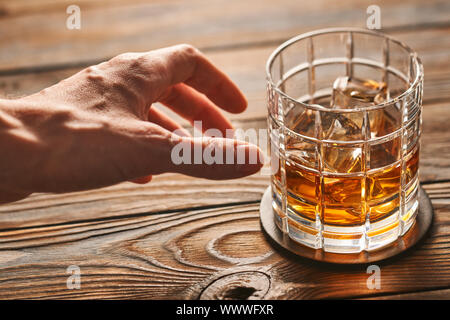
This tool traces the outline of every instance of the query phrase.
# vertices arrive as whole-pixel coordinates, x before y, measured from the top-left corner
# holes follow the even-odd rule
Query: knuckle
[[[92,74],[94,71],[94,67],[92,66],[90,66],[86,68],[85,67],[84,72],[88,74]]]
[[[161,57],[157,56],[153,56],[151,59],[151,70],[159,77],[160,77],[167,74],[168,72],[168,66],[166,61]]]
[[[118,55],[111,59],[111,61],[117,62],[120,63],[127,63],[133,60],[134,56],[132,53],[128,52],[124,53],[122,53]]]
[[[145,66],[147,62],[147,58],[146,55],[142,55],[135,55],[131,58],[130,59],[129,63],[129,67],[134,70],[139,70],[144,66]]]
[[[86,79],[92,83],[96,84],[97,85],[104,85],[104,83],[106,80],[106,76],[102,70],[96,66],[90,66],[84,70],[85,76],[86,74]]]
[[[144,59],[141,55],[134,53],[128,52],[117,55],[110,60],[108,61],[109,65],[114,67],[118,69],[119,70],[138,70],[141,66],[144,60]]]
[[[109,64],[111,68],[108,72],[110,82],[120,82],[127,86],[132,85],[136,85],[141,88],[147,79],[148,75],[146,71],[148,62],[146,56],[142,54],[134,53],[123,53],[109,60]]]
[[[193,46],[189,44],[181,44],[176,47],[175,54],[177,54],[187,61],[196,61],[201,55],[200,51],[196,48]]]
[[[194,56],[196,56],[198,53],[199,52],[198,49],[193,46],[189,44],[180,44],[179,46],[178,44],[178,49],[182,52],[189,55]]]

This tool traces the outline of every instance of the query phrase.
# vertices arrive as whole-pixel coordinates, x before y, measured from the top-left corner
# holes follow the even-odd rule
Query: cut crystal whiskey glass
[[[381,33],[355,28],[334,28],[307,33],[288,40],[274,51],[267,63],[267,82],[269,146],[272,167],[271,182],[274,218],[278,228],[293,240],[310,247],[336,253],[352,253],[375,250],[393,242],[406,233],[414,223],[418,210],[418,168],[420,144],[423,67],[416,53],[402,43]]]

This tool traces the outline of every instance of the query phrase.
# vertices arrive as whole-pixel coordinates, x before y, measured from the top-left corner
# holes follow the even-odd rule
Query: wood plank
[[[420,165],[420,176],[422,182],[426,182],[444,180],[450,180],[450,149],[446,141],[450,141],[450,133],[448,129],[449,113],[449,102],[444,102],[436,105],[425,105],[423,108],[423,113],[422,117],[423,123],[421,142]]]
[[[178,174],[166,174],[154,177],[153,181],[147,185],[140,185],[125,183],[110,187],[96,190],[57,195],[43,194],[36,194],[18,202],[0,206],[0,230],[16,228],[55,224],[133,215],[154,214],[160,212],[168,212],[198,207],[213,207],[236,203],[258,202],[269,183],[269,177],[260,173],[243,179],[224,181],[211,181],[183,176]],[[420,177],[422,182],[431,182],[439,180],[450,180],[450,133],[448,129],[448,103],[426,105],[423,111],[423,132],[420,163]],[[252,128],[257,130],[266,127],[265,117],[258,120],[250,120],[234,121],[235,127],[246,130]],[[448,185],[434,185],[427,185],[433,197],[437,197],[436,192],[433,188],[446,192]],[[262,142],[260,146],[265,150],[266,144]],[[444,200],[436,198],[440,202]]]
[[[450,251],[448,239],[450,231],[450,181],[450,139],[447,126],[450,82],[448,76],[448,27],[419,34],[403,33],[413,41],[418,41],[420,53],[425,62],[426,76],[424,119],[421,162],[421,178],[433,201],[436,217],[430,237],[416,249],[381,264],[382,276],[381,290],[367,290],[365,266],[345,267],[321,265],[275,251],[261,235],[258,217],[258,201],[267,184],[267,176],[253,176],[242,180],[220,182],[194,179],[177,175],[161,175],[148,186],[138,186],[127,183],[94,191],[64,195],[36,195],[20,202],[0,207],[0,298],[119,298],[130,299],[239,298],[290,299],[377,297],[397,297],[399,293],[420,297],[417,292],[436,292],[435,297],[446,297],[450,283]],[[237,122],[238,126],[245,128],[261,128],[265,126],[264,69],[252,62],[263,64],[273,46],[264,45],[240,50],[209,52],[216,60],[230,68],[241,86],[241,80],[251,103],[247,120]],[[264,22],[261,16],[250,16],[259,22],[234,21],[242,30],[242,37],[232,39],[237,34],[224,19],[209,20],[225,24],[217,26],[220,42],[209,37],[203,29],[195,39],[205,47],[238,46],[260,41],[278,42],[288,29],[293,32],[296,25],[290,20],[280,26],[282,12],[271,12],[276,19],[274,31],[264,38],[254,26]],[[98,34],[90,33],[90,37],[98,37],[104,46],[97,54],[102,57],[129,44],[143,46],[136,39],[147,39],[142,32],[149,25],[137,15],[134,38],[123,40],[128,34],[106,35],[96,29],[102,22],[94,25]],[[27,84],[38,84],[56,82],[62,74],[75,72],[78,68],[13,76],[18,85],[12,91],[16,93]],[[29,5],[21,1],[2,11],[0,1],[0,15],[6,11],[11,22],[30,22],[30,16],[43,20],[36,4],[47,1],[38,0]],[[436,23],[445,22],[447,3],[440,2],[439,6],[431,8],[431,4],[420,4],[420,9],[412,15],[422,15],[431,10]],[[70,264],[81,267],[81,290],[70,290],[65,286],[68,275],[66,269]],[[148,7],[136,0],[130,7],[119,0],[114,2],[106,17],[112,17],[120,11],[136,14],[136,9]],[[86,33],[67,46],[79,55],[82,64],[90,57],[85,51]],[[304,6],[318,16],[324,5],[319,1]],[[88,9],[88,14],[101,11],[104,1],[99,0]],[[401,29],[407,15],[402,13],[391,27]],[[59,41],[66,46],[68,41],[64,34],[60,40],[48,39],[47,49]],[[153,44],[179,37],[179,28],[163,40],[157,38]],[[27,69],[26,53],[19,56],[18,62]],[[156,2],[163,9],[181,2]],[[61,17],[59,5],[50,10],[55,17]],[[46,57],[36,55],[38,64],[47,64]],[[403,10],[416,10],[417,4],[403,5]],[[57,48],[56,57],[65,52],[66,48]],[[0,19],[0,41],[4,34]],[[347,12],[354,18],[355,7]],[[423,18],[418,24],[426,24],[430,21]],[[63,61],[49,60],[58,63],[67,63],[64,56]],[[206,6],[203,16],[212,9]],[[180,22],[187,19],[183,12]],[[234,2],[228,5],[236,11]],[[361,5],[360,12],[365,13],[365,7]],[[15,82],[5,81],[7,87]],[[36,52],[42,49],[35,43]],[[49,34],[58,36],[59,31]]]
[[[232,119],[237,119],[261,117],[266,115],[265,63],[271,52],[275,49],[276,45],[270,45],[258,47],[230,50],[213,51],[206,52],[209,58],[235,81],[248,98],[249,106],[243,114],[226,114]],[[408,44],[416,50],[421,58],[425,69],[425,78],[424,99],[425,103],[446,100],[450,100],[450,65],[447,60],[450,55],[450,26],[449,28],[414,31],[398,31],[390,33],[400,40]],[[14,98],[40,91],[79,71],[82,67],[77,67],[51,71],[4,76],[0,76],[0,96]],[[157,107],[182,123],[187,124],[179,116],[158,105]]]
[[[0,11],[2,17],[12,17],[28,15],[44,12],[65,11],[68,6],[74,4],[74,2],[70,0],[60,0],[56,1],[52,0],[16,0],[12,1],[4,0],[0,0]],[[101,8],[107,6],[127,6],[141,3],[158,2],[162,1],[146,0],[77,0],[76,4],[84,9],[89,9],[89,10]]]
[[[381,269],[381,290],[369,290],[366,285],[367,277],[366,266],[341,266],[316,263],[274,250],[261,233],[258,215],[258,203],[217,208],[87,222],[0,232],[0,299],[68,298],[73,299],[99,298],[116,299],[192,299],[241,298],[254,297],[260,299],[300,299],[365,297],[438,289],[450,286],[450,205],[435,204],[435,220],[429,237],[417,247],[400,256],[378,264]],[[71,265],[77,265],[81,271],[81,290],[69,290],[66,286],[68,275],[65,270]],[[445,198],[450,199],[448,191]]]
[[[251,44],[279,42],[300,33],[324,27],[347,26],[365,27],[367,18],[366,10],[369,5],[379,5],[382,13],[382,27],[386,30],[448,25],[450,5],[446,0],[423,1],[419,0],[390,1],[386,0],[351,0],[338,2],[327,0],[302,2],[286,0],[274,2],[270,1],[251,0],[175,1],[132,2],[128,5],[119,4],[105,5],[105,1],[99,1],[89,5],[81,2],[82,18],[81,30],[67,30],[66,25],[67,16],[65,9],[67,2],[50,6],[48,2],[44,2],[41,8],[35,4],[26,5],[23,1],[17,5],[12,2],[1,2],[0,37],[1,54],[0,59],[0,69],[5,70],[73,63],[89,63],[110,57],[125,51],[144,51],[177,43],[187,42],[202,48],[247,46]]]
[[[126,182],[115,186],[95,190],[65,194],[35,194],[26,199],[13,203],[0,206],[0,229],[20,228],[45,224],[59,224],[74,221],[90,220],[111,217],[178,211],[186,208],[213,207],[233,203],[258,202],[268,184],[268,177],[258,176],[236,180],[220,181],[197,179],[177,174],[166,174],[155,177],[152,182],[147,185],[139,185]]]
[[[425,291],[419,292],[407,293],[395,295],[379,296],[371,298],[367,298],[367,300],[450,300],[450,289],[444,289],[442,290]]]

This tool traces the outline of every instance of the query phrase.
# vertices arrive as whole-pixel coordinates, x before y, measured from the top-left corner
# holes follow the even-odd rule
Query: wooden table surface
[[[367,287],[367,266],[338,266],[318,263],[279,252],[268,243],[261,231],[258,216],[260,199],[269,182],[268,177],[259,174],[239,180],[210,181],[173,174],[158,175],[148,186],[125,183],[102,189],[61,195],[37,194],[16,203],[0,206],[0,298],[139,299],[257,298],[270,299],[363,298],[389,299],[396,298],[431,298],[450,299],[450,6],[449,0],[371,1],[312,1],[218,0],[204,1],[162,0],[81,0],[77,1],[25,0],[0,0],[0,94],[12,98],[35,92],[55,83],[84,67],[127,51],[144,51],[179,43],[189,43],[198,47],[239,85],[249,99],[249,109],[241,115],[229,115],[236,127],[265,128],[266,116],[264,66],[271,51],[283,41],[302,32],[333,26],[366,26],[366,8],[373,4],[380,5],[382,30],[407,43],[419,53],[425,68],[422,146],[420,164],[421,183],[430,196],[435,212],[434,224],[427,239],[411,251],[381,263],[381,288],[373,291]],[[74,2],[81,7],[81,30],[68,30],[66,8]],[[79,266],[81,273],[81,289],[71,289],[66,286],[69,265]]]

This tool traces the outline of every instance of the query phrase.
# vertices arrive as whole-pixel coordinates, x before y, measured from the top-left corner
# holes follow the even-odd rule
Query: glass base
[[[388,216],[380,220],[362,225],[356,226],[339,226],[323,224],[319,221],[314,221],[306,218],[292,208],[288,206],[285,215],[281,207],[281,200],[276,192],[272,192],[272,204],[275,224],[283,232],[288,234],[289,238],[303,245],[316,249],[322,249],[327,252],[340,253],[358,253],[364,251],[371,251],[379,249],[392,243],[407,232],[414,223],[418,212],[418,181],[415,181],[414,186],[405,198],[404,210],[399,209]]]

